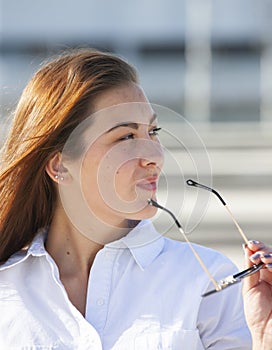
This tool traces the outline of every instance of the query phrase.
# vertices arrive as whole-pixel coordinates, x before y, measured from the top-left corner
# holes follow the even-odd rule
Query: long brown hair
[[[12,126],[1,155],[0,192],[0,262],[7,260],[13,253],[21,249],[31,242],[37,230],[50,224],[56,199],[56,192],[52,182],[45,170],[45,166],[54,153],[61,152],[72,131],[89,115],[94,98],[111,88],[131,82],[137,83],[137,75],[135,69],[123,60],[114,55],[90,49],[71,51],[61,55],[45,65],[35,74],[26,87],[17,106]]]

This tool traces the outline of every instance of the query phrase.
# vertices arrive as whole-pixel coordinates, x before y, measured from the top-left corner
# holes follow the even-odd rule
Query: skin
[[[97,98],[92,123],[84,135],[86,146],[82,156],[75,161],[63,160],[60,154],[54,155],[45,168],[48,174],[60,189],[52,222],[46,242],[46,248],[58,266],[61,280],[71,301],[84,316],[85,312],[87,288],[90,269],[97,253],[106,243],[124,236],[139,220],[152,217],[156,213],[156,209],[147,203],[148,198],[156,199],[157,184],[163,161],[162,151],[156,133],[157,125],[155,116],[141,87],[135,83],[117,88],[113,88]]]
[[[258,272],[244,279],[243,286],[243,292],[245,312],[246,319],[252,335],[253,345],[252,350],[272,350],[272,270],[272,247],[268,246],[261,242],[255,241],[249,241],[248,245],[245,248],[245,257],[246,267],[249,267],[260,262],[265,264],[264,268]]]

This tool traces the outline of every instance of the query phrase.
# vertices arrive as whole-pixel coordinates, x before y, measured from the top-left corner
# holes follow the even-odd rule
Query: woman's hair
[[[135,69],[123,60],[114,55],[90,49],[66,52],[45,65],[35,74],[26,87],[17,106],[12,126],[1,155],[0,186],[0,262],[7,260],[13,253],[21,249],[30,243],[38,229],[49,225],[52,219],[54,206],[56,201],[56,190],[53,182],[45,171],[45,167],[50,158],[57,152],[61,152],[72,131],[85,119],[90,115],[94,101],[99,95],[112,88],[131,83],[137,83],[137,75]]]

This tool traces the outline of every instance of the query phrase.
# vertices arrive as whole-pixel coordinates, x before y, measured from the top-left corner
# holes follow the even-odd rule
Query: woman
[[[247,267],[249,267],[253,264],[264,263],[264,268],[258,272],[244,279],[243,292],[244,298],[245,314],[252,335],[253,345],[253,350],[268,350],[272,349],[272,272],[272,248],[258,241],[250,241],[245,249],[245,258]]]
[[[157,135],[159,129],[156,116],[139,84],[134,68],[116,56],[92,50],[80,50],[63,55],[42,67],[28,84],[19,102],[12,127],[2,153],[2,167],[0,179],[1,206],[0,211],[0,257],[2,264],[0,268],[0,349],[191,349],[250,349],[250,336],[244,320],[243,307],[239,291],[235,287],[203,299],[202,294],[211,288],[210,282],[186,244],[167,239],[159,235],[149,220],[157,210],[147,202],[151,198],[155,200],[158,179],[163,163],[162,151]],[[235,271],[233,264],[219,253],[199,246],[194,246],[215,278],[219,279]]]

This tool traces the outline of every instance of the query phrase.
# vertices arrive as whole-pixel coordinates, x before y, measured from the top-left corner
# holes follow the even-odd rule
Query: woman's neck
[[[88,275],[96,254],[104,246],[91,240],[86,237],[78,231],[71,225],[58,218],[54,218],[50,226],[46,242],[46,249],[58,266],[61,276],[75,275],[84,273]]]
[[[80,273],[89,274],[90,269],[97,253],[106,244],[112,241],[119,239],[127,234],[136,224],[130,225],[127,223],[121,222],[114,226],[110,225],[108,226],[104,223],[98,220],[94,220],[88,226],[93,228],[86,230],[84,229],[83,233],[72,224],[62,207],[58,206],[55,211],[49,230],[46,242],[46,248],[58,266],[61,276],[72,275]]]

